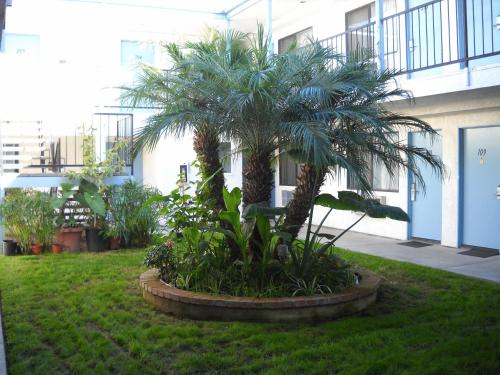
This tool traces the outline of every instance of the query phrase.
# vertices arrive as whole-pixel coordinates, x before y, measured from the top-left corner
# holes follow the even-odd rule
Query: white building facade
[[[310,36],[344,54],[358,47],[374,50],[373,59],[380,67],[400,71],[396,84],[414,93],[415,101],[400,101],[389,104],[394,111],[414,115],[426,121],[439,131],[440,138],[432,145],[417,134],[399,133],[399,140],[430,149],[443,159],[447,171],[442,179],[423,169],[427,187],[425,194],[406,171],[400,171],[397,181],[391,181],[381,166],[373,165],[372,182],[375,195],[387,204],[402,207],[413,219],[408,223],[366,218],[355,227],[357,231],[404,240],[415,237],[438,242],[453,247],[468,245],[499,249],[500,245],[500,0],[292,0],[226,1],[217,13],[205,2],[151,1],[45,1],[16,0],[7,10],[0,60],[0,120],[2,124],[39,123],[55,131],[76,127],[94,113],[132,115],[134,130],[141,126],[152,109],[134,110],[122,106],[115,88],[134,79],[133,67],[138,60],[164,68],[169,67],[161,48],[161,42],[201,38],[207,26],[254,32],[258,20],[272,33],[274,52],[279,52],[292,41],[304,44]],[[180,168],[193,162],[195,157],[190,137],[182,139],[164,139],[153,152],[143,152],[133,163],[133,178],[167,192],[174,187]],[[274,205],[285,205],[294,189],[297,167],[289,161],[281,160],[276,169]],[[226,183],[230,187],[241,185],[242,159],[235,155],[225,166]],[[337,212],[326,221],[327,226],[344,229],[360,217],[355,213]],[[331,193],[352,189],[347,175],[328,181],[322,190]],[[190,178],[194,178],[196,172],[188,168]],[[2,190],[9,185],[3,176]]]

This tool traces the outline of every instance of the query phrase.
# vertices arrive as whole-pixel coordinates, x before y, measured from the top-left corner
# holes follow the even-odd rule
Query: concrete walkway
[[[4,336],[2,326],[1,305],[0,306],[0,375],[7,375],[6,355],[4,354],[6,353],[4,341]]]
[[[465,248],[459,249],[446,247],[435,244],[426,247],[416,248],[405,246],[398,244],[406,241],[398,240],[359,233],[350,231],[337,241],[336,246],[359,252],[396,260],[408,262],[448,271],[464,275],[496,282],[500,282],[500,255],[487,258],[482,258],[459,254],[457,253],[468,250]],[[338,234],[341,231],[330,228],[323,228],[322,232],[334,234]]]

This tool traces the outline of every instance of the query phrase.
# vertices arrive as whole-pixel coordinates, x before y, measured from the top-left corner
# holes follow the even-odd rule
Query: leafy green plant
[[[51,204],[58,214],[57,221],[57,225],[64,228],[71,227],[75,227],[79,225],[75,217],[75,201],[72,201],[75,192],[73,184],[67,182],[63,182],[58,190],[57,195],[51,197]]]
[[[94,227],[104,227],[105,222],[106,210],[105,196],[108,187],[104,180],[116,174],[122,173],[125,166],[125,162],[120,156],[120,151],[127,146],[126,140],[118,140],[111,149],[107,151],[104,160],[99,160],[97,156],[95,129],[91,126],[82,125],[81,130],[83,141],[82,145],[83,161],[83,166],[80,171],[70,171],[65,174],[69,180],[73,182],[78,186],[78,190],[74,194],[74,199],[90,213],[89,222]]]
[[[30,252],[31,238],[32,233],[30,219],[31,221],[32,208],[30,202],[26,197],[27,191],[22,189],[8,189],[0,207],[0,212],[2,219],[2,223],[6,230],[7,234],[17,241],[22,252],[26,254]]]
[[[31,244],[33,242],[41,244],[45,246],[50,244],[58,227],[58,214],[54,206],[54,200],[48,193],[29,189],[10,189],[0,206],[0,213],[2,217],[3,223],[9,235],[13,237],[19,244],[24,253],[29,253]]]
[[[291,236],[287,233],[282,231],[275,225],[271,225],[271,220],[277,216],[282,215],[286,212],[286,208],[271,208],[264,204],[254,204],[248,205],[241,215],[239,208],[242,202],[242,194],[240,188],[234,188],[230,193],[225,187],[223,193],[226,210],[219,213],[219,216],[222,222],[229,224],[229,228],[217,227],[216,231],[220,232],[230,239],[238,248],[241,258],[238,262],[242,267],[242,272],[245,277],[257,281],[259,288],[264,288],[267,281],[274,271],[279,271],[281,266],[275,256],[275,252],[277,245],[281,242],[291,240]],[[253,235],[255,228],[260,236]],[[251,243],[253,243],[256,251],[252,251]]]
[[[85,177],[80,177],[78,189],[74,194],[74,199],[84,208],[90,213],[90,224],[94,227],[102,227],[104,224],[104,219],[106,215],[106,204],[104,198],[105,191],[101,190],[98,185]]]
[[[174,243],[171,241],[166,243],[154,246],[149,249],[145,258],[144,263],[147,267],[152,268],[156,268],[160,274],[160,276],[165,282],[170,282],[177,279],[178,274],[176,264],[177,264],[174,260],[174,255],[173,251]]]
[[[350,191],[342,191],[338,193],[338,198],[330,194],[323,194],[316,196],[310,205],[310,212],[307,231],[304,241],[296,240],[291,247],[291,273],[293,281],[300,280],[304,281],[303,285],[310,285],[315,274],[319,276],[317,282],[322,283],[321,277],[331,275],[331,273],[325,271],[321,264],[328,261],[332,266],[332,270],[337,270],[342,275],[344,271],[348,273],[336,280],[344,279],[344,282],[348,282],[353,279],[349,276],[349,269],[346,265],[332,257],[331,251],[335,242],[351,229],[360,221],[367,216],[375,218],[389,218],[401,221],[409,221],[409,217],[403,210],[398,207],[390,206],[382,204],[377,200],[364,198],[358,194]],[[337,236],[330,234],[321,232],[324,223],[334,209],[360,212],[364,214],[354,223]],[[329,209],[313,232],[312,228],[312,222],[315,204]],[[321,272],[317,271],[323,268]]]
[[[54,209],[52,197],[47,193],[36,191],[32,191],[28,193],[28,198],[31,204],[32,210],[31,228],[33,232],[32,236],[35,243],[39,243],[46,246],[52,243],[53,237],[58,227],[57,221],[58,215],[57,211]]]
[[[182,236],[183,230],[190,227],[205,228],[212,227],[217,220],[213,202],[207,197],[206,191],[208,183],[213,176],[200,179],[199,180],[186,182],[180,179],[177,182],[177,187],[166,195],[156,194],[149,198],[144,205],[161,205],[159,213],[164,218],[167,228],[174,234],[178,236]]]
[[[125,166],[125,162],[120,156],[120,151],[129,146],[125,140],[118,140],[106,153],[104,160],[99,160],[97,155],[95,129],[94,127],[83,124],[81,127],[81,135],[83,139],[82,145],[83,161],[83,167],[78,171],[70,171],[65,174],[69,179],[78,181],[83,178],[96,185],[100,192],[106,189],[105,179],[116,174],[122,173]]]
[[[121,238],[127,246],[136,245],[143,246],[149,244],[154,233],[159,230],[159,224],[161,203],[149,201],[158,195],[159,191],[151,187],[141,185],[133,180],[129,180],[120,185],[110,186],[107,192],[107,226],[104,232],[107,237]]]

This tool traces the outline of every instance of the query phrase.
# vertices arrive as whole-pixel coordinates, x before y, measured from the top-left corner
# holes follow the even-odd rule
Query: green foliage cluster
[[[110,186],[106,192],[107,202],[106,228],[104,232],[107,237],[120,238],[125,246],[144,246],[149,244],[154,234],[159,231],[159,224],[160,204],[149,201],[160,193],[158,190],[148,186],[144,186],[132,180],[128,180],[121,185]]]
[[[152,247],[146,257],[145,264],[149,267],[157,268],[163,280],[179,288],[194,291],[241,296],[270,296],[307,295],[337,291],[354,284],[356,280],[352,269],[333,254],[333,250],[319,254],[321,258],[304,274],[297,273],[299,259],[288,256],[288,248],[300,249],[302,241],[291,242],[291,236],[279,228],[286,210],[282,208],[270,208],[263,204],[247,206],[241,213],[241,190],[235,187],[231,192],[224,188],[224,199],[226,210],[219,212],[212,212],[212,218],[208,217],[202,223],[193,221],[191,215],[196,214],[196,206],[192,201],[188,211],[177,210],[175,217],[187,214],[182,221],[185,225],[175,227],[164,243]],[[188,198],[175,191],[173,195],[169,195],[167,201],[171,204],[174,197],[181,202],[185,202]],[[251,248],[252,234],[256,230],[259,239]],[[279,254],[279,249],[283,249],[285,254]]]
[[[37,243],[46,246],[52,243],[52,239],[58,227],[57,220],[57,213],[54,209],[54,199],[47,193],[30,189],[9,189],[7,194],[0,206],[0,213],[4,225],[7,231],[7,236],[12,238],[17,241],[23,253],[28,254],[32,243]]]
[[[165,195],[157,194],[151,197],[147,200],[146,205],[161,205],[159,213],[163,218],[166,226],[172,234],[181,237],[184,229],[195,227],[199,229],[209,227],[217,220],[214,206],[214,202],[209,199],[206,193],[207,184],[212,177],[213,176],[195,181],[184,181],[180,178],[177,182],[177,188],[173,189],[169,194]]]
[[[186,184],[182,184],[169,195],[152,197],[147,203],[165,205],[160,211],[170,228],[170,233],[165,237],[163,242],[152,247],[146,256],[145,265],[158,270],[162,279],[174,286],[187,290],[239,296],[289,296],[334,293],[356,284],[358,279],[355,269],[335,254],[334,242],[353,226],[337,236],[321,232],[323,224],[334,209],[361,212],[363,217],[384,218],[407,221],[409,217],[400,208],[385,205],[373,199],[365,198],[353,192],[339,192],[338,197],[328,194],[318,195],[311,203],[309,218],[313,217],[315,205],[329,208],[319,226],[314,231],[310,218],[304,240],[296,240],[282,228],[288,210],[284,207],[270,207],[264,203],[247,205],[242,211],[242,191],[238,188],[223,190],[225,210],[218,211],[211,208],[210,202],[202,199],[206,180]],[[188,193],[189,188],[195,186],[194,196]]]

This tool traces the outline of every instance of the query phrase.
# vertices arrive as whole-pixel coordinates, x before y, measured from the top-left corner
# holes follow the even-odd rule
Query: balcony
[[[58,135],[52,135],[49,126],[40,121],[15,121],[3,120],[0,126],[0,175],[13,177],[18,176],[22,177],[35,176],[61,176],[70,171],[78,171],[84,164],[84,157],[82,147],[85,138],[80,129],[71,129],[65,132],[64,127],[57,131]],[[133,176],[133,161],[131,152],[133,139],[133,119],[131,114],[96,113],[92,117],[91,125],[94,130],[93,138],[97,161],[104,160],[108,151],[118,142],[125,142],[125,146],[119,152],[119,159],[124,161],[126,167],[123,175]]]
[[[374,59],[380,68],[386,68],[409,76],[413,73],[444,67],[453,66],[457,69],[482,65],[500,63],[500,26],[497,22],[500,15],[500,1],[490,0],[434,0],[398,13],[386,16],[368,24],[321,40],[321,44],[332,48],[342,55],[348,55],[360,50]],[[449,71],[454,68],[445,68]]]

